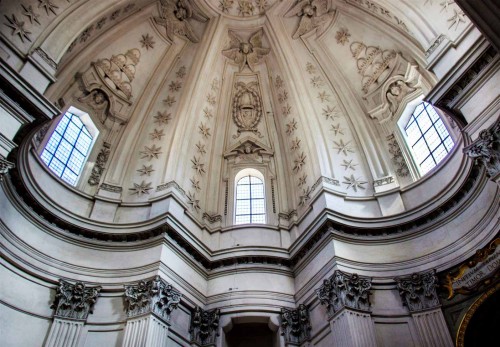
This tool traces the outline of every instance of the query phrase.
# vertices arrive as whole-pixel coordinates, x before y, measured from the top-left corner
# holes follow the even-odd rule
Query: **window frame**
[[[264,175],[258,170],[251,168],[246,168],[241,170],[235,175],[233,189],[234,189],[233,220],[233,225],[237,226],[246,225],[264,225],[268,223],[267,198],[266,185]],[[260,180],[263,189],[262,198],[258,198],[252,199],[251,194],[248,199],[238,199],[238,182],[245,177],[254,177]],[[237,223],[238,200],[250,200],[250,222],[246,223]],[[252,200],[262,200],[263,204],[264,204],[263,208],[264,214],[252,214]],[[252,215],[264,215],[264,222],[252,222]],[[250,188],[252,185],[250,181]],[[250,189],[250,195],[251,193],[251,187]]]
[[[420,96],[410,101],[406,104],[404,109],[397,121],[397,127],[400,131],[395,132],[396,138],[402,150],[403,155],[406,161],[410,171],[410,173],[414,181],[416,181],[423,177],[428,175],[441,166],[455,149],[457,142],[456,134],[450,129],[450,126],[442,112],[438,109],[428,102],[424,101],[424,95],[420,95]],[[414,144],[410,144],[408,134],[407,136],[406,128],[416,109],[422,102],[433,108],[443,123],[450,137],[453,142],[453,146],[441,160],[432,168],[428,171],[424,172],[417,160],[413,147]]]
[[[37,150],[37,154],[44,166],[51,174],[62,182],[72,187],[76,187],[80,184],[82,176],[84,176],[85,167],[89,161],[94,146],[100,133],[99,130],[92,120],[88,113],[74,106],[70,106],[57,117],[53,120],[49,130]],[[76,178],[74,184],[66,180],[46,164],[42,157],[42,155],[47,145],[54,134],[61,121],[67,113],[71,114],[78,117],[92,138],[82,164]],[[57,145],[58,147],[61,143],[66,132],[66,128]],[[70,156],[64,165],[62,172],[62,174],[67,167]],[[72,151],[75,150],[76,142],[72,147]],[[54,152],[53,156],[55,156]]]

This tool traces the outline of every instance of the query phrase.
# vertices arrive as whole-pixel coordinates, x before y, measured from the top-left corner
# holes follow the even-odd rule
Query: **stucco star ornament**
[[[349,190],[351,187],[356,193],[358,188],[360,189],[364,189],[366,188],[362,186],[368,182],[364,181],[361,181],[360,178],[355,178],[351,173],[350,177],[348,177],[344,176],[345,181],[343,183],[347,185],[347,188],[345,189]]]
[[[128,189],[131,190],[131,195],[138,194],[136,195],[140,196],[144,194],[149,194],[149,190],[153,189],[152,188],[151,186],[152,184],[151,182],[147,183],[143,180],[140,184],[134,183],[133,182],[134,187]]]
[[[25,22],[21,21],[18,21],[14,14],[12,14],[12,19],[6,16],[4,17],[8,20],[9,24],[4,24],[13,30],[12,31],[11,35],[13,36],[18,35],[22,42],[24,43],[24,39],[25,39],[31,42],[31,40],[29,36],[31,32],[24,29]]]
[[[222,51],[222,54],[236,63],[239,67],[240,72],[247,66],[252,71],[254,71],[255,65],[259,63],[263,57],[267,55],[271,49],[262,47],[262,41],[263,29],[260,29],[252,34],[247,43],[242,39],[233,31],[229,30],[228,34],[230,38],[230,48]]]

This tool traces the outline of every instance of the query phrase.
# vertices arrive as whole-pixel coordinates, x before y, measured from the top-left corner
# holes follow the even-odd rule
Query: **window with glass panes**
[[[71,185],[75,185],[85,162],[88,153],[93,139],[89,132],[78,116],[67,111],[60,121],[46,145],[40,157],[48,167],[58,176]]]
[[[236,203],[235,224],[265,223],[266,214],[265,213],[265,208],[264,185],[261,179],[254,176],[248,175],[238,180],[236,187]]]
[[[450,151],[453,147],[454,143],[442,120],[430,103],[422,102],[416,107],[405,128],[408,144],[412,148],[413,156],[420,169],[420,173],[424,175],[438,164]]]

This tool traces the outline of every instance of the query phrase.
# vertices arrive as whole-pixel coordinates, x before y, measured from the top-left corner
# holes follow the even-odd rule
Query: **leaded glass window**
[[[424,175],[436,166],[442,160],[443,160],[453,147],[454,142],[440,117],[432,106],[426,102],[422,102],[416,107],[407,124],[404,130],[407,136],[407,140],[408,144],[412,150],[413,157],[419,168],[421,175]]]
[[[239,179],[236,185],[236,203],[235,224],[265,223],[266,219],[264,186],[263,181],[259,178],[251,175],[247,175]]]
[[[76,185],[79,176],[86,160],[88,153],[93,142],[93,138],[79,116],[67,111],[59,122],[41,154],[42,161],[59,177],[71,185]]]

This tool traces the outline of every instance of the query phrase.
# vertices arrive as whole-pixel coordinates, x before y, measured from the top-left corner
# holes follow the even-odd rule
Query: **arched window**
[[[404,128],[405,137],[412,154],[414,160],[419,171],[422,176],[435,167],[439,162],[443,160],[453,147],[454,143],[445,125],[433,106],[425,102],[421,102],[415,108]]]
[[[71,185],[76,185],[79,176],[86,161],[88,155],[97,135],[95,127],[87,114],[71,106],[67,112],[63,115],[46,144],[41,154],[42,161],[59,177]],[[90,123],[94,129],[91,129],[94,134],[94,137],[81,119],[85,117],[85,123]]]
[[[257,170],[247,169],[241,171],[236,177],[235,219],[235,224],[249,224],[253,223],[260,224],[266,223],[265,196],[264,182],[261,174]]]

